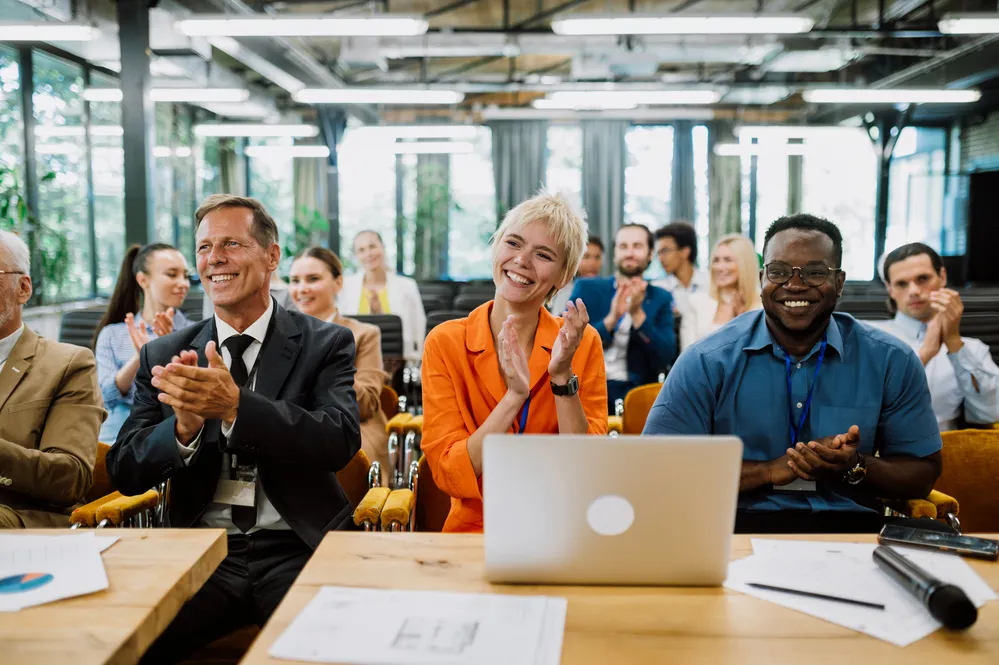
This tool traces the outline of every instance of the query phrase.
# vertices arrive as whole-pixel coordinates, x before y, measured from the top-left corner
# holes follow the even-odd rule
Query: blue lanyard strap
[[[809,389],[797,426],[795,426],[793,397],[792,392],[792,378],[791,367],[792,363],[790,355],[785,349],[785,359],[788,401],[789,426],[790,430],[790,447],[794,448],[809,412],[818,378],[824,359],[827,347],[827,337],[823,335],[811,387]]]
[[[519,434],[523,434],[525,430],[529,412],[531,398],[528,396],[521,410],[519,421],[519,426],[516,433]]]

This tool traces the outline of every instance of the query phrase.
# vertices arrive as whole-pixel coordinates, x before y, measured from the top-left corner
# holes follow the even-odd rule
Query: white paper
[[[335,663],[348,662],[360,665],[559,665],[567,604],[566,599],[550,597],[361,589],[326,586],[322,588],[271,647],[269,653],[272,657],[292,660]]]
[[[872,559],[874,544],[753,539],[754,555],[730,564],[725,587],[789,608],[797,610],[873,636],[899,646],[907,646],[942,627],[918,600],[879,569]],[[907,548],[895,548],[902,554],[943,581],[960,586],[978,608],[997,595],[966,562],[954,555]],[[886,609],[880,610],[833,601],[793,595],[749,586],[748,581],[882,604]]]
[[[22,591],[10,591],[0,592],[0,611],[13,611],[62,599],[88,594],[108,588],[108,580],[100,552],[114,543],[115,537],[102,537],[100,543],[92,531],[85,534],[73,534],[64,536],[0,535],[0,580],[21,575],[37,576],[51,575],[51,580],[39,586]]]

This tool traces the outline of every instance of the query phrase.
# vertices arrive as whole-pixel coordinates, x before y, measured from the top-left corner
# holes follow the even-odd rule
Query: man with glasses
[[[69,513],[82,502],[92,483],[99,429],[106,415],[98,385],[94,355],[89,349],[55,342],[39,336],[22,323],[22,308],[32,295],[29,251],[22,239],[7,231],[0,231],[0,528],[67,527]]]
[[[697,235],[695,227],[688,223],[678,221],[665,226],[655,231],[656,255],[667,276],[651,283],[668,291],[673,297],[675,311],[685,312],[691,294],[700,291],[706,291],[710,285],[710,278],[707,273],[696,269],[697,253]]]
[[[749,313],[680,355],[648,418],[644,433],[688,435],[731,434],[741,437],[744,447],[736,528],[737,532],[876,532],[885,521],[879,498],[925,498],[939,475],[941,441],[924,372],[917,356],[904,342],[834,310],[847,276],[842,269],[842,235],[834,223],[801,213],[777,220],[766,232],[761,276],[763,311]]]

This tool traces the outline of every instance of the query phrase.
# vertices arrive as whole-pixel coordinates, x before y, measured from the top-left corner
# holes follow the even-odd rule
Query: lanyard
[[[531,398],[529,395],[522,408],[519,419],[519,426],[516,433],[519,434],[523,434],[525,430],[529,412]]]
[[[784,349],[788,397],[788,407],[790,436],[791,440],[790,447],[794,448],[809,412],[818,378],[823,362],[827,347],[827,337],[824,335],[822,340],[812,383],[807,395],[802,412],[795,428],[794,407],[792,393],[791,358],[788,352]]]

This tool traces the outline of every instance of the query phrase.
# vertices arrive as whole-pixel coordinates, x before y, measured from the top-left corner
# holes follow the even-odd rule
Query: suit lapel
[[[0,408],[2,408],[21,380],[29,370],[31,366],[30,360],[34,355],[38,340],[38,336],[25,325],[21,335],[11,352],[0,374]]]
[[[301,349],[299,339],[301,334],[291,317],[284,309],[275,303],[273,329],[265,339],[257,364],[255,392],[269,399],[276,399],[279,392],[293,368]]]
[[[466,330],[466,348],[471,352],[476,353],[473,363],[478,380],[483,384],[487,391],[493,399],[494,405],[500,401],[506,392],[506,385],[499,367],[498,358],[489,323],[489,317],[492,306],[492,300],[472,311],[469,315]]]

